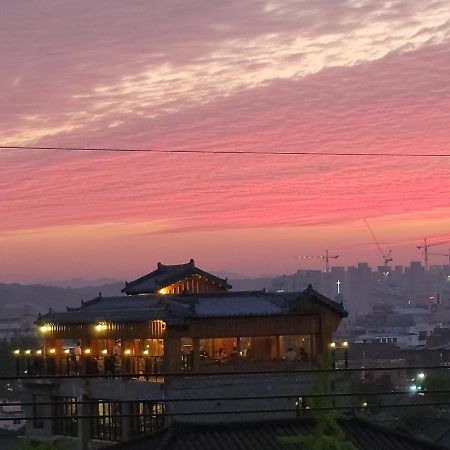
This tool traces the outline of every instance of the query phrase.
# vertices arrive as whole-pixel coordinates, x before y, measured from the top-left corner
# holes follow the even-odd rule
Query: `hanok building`
[[[223,395],[224,375],[232,386],[232,392],[258,392],[259,387],[273,384],[275,389],[289,389],[289,381],[262,376],[260,371],[288,371],[311,367],[326,350],[341,320],[347,314],[342,305],[323,296],[309,287],[300,293],[233,292],[227,281],[197,268],[193,260],[186,264],[166,265],[159,263],[156,270],[125,285],[123,296],[94,298],[64,312],[51,311],[38,317],[37,324],[43,338],[44,347],[26,358],[27,373],[37,375],[36,380],[29,380],[27,384],[29,394],[33,400],[58,399],[64,406],[57,414],[67,422],[46,425],[40,421],[30,422],[29,435],[59,434],[77,436],[84,442],[88,440],[119,440],[154,428],[152,424],[159,423],[161,411],[192,411],[192,403],[167,404],[163,399],[197,395]],[[93,401],[96,419],[87,427],[85,420],[77,419],[77,402],[87,398]],[[71,375],[42,384],[40,375]],[[124,418],[124,408],[131,408],[132,421]],[[83,375],[89,375],[87,381],[80,382]],[[298,386],[299,378],[292,379]],[[80,410],[87,406],[78,404]],[[108,419],[100,419],[106,414]]]

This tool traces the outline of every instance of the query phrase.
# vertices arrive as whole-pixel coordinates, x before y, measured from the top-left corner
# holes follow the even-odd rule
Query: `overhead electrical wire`
[[[229,155],[276,156],[324,156],[347,157],[383,157],[414,158],[450,158],[450,153],[406,153],[384,152],[379,153],[371,152],[320,151],[316,152],[312,151],[289,151],[283,150],[279,151],[265,150],[260,151],[242,150],[211,150],[189,149],[170,149],[148,148],[131,148],[109,147],[87,147],[53,146],[30,146],[0,145],[0,150],[17,150],[40,151],[82,152],[128,153],[153,153],[166,154]]]

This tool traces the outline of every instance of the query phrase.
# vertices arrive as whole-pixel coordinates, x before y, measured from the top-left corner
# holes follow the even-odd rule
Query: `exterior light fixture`
[[[107,330],[108,327],[107,326],[105,323],[97,323],[99,324],[95,325],[95,330],[98,331],[98,332]]]
[[[50,327],[46,325],[44,325],[39,328],[39,329],[41,333],[45,333],[49,331],[50,331]]]
[[[367,401],[363,401],[362,403],[362,407],[364,407],[364,408],[368,406],[368,405]]]
[[[107,349],[103,349],[102,352],[103,355],[107,355],[108,354],[108,350]]]
[[[334,342],[330,343],[330,347],[333,348],[337,347],[336,346],[336,344],[337,343]]]
[[[25,350],[25,354],[28,355],[32,354],[31,353],[31,351],[32,350],[29,349]]]
[[[64,352],[65,354],[69,354],[70,352],[70,350],[69,349],[65,349]]]
[[[144,350],[143,353],[144,355],[148,355],[149,353],[148,349]]]
[[[20,350],[19,349],[15,349],[13,352],[14,355],[19,355],[20,354]]]
[[[56,349],[55,348],[51,348],[49,351],[50,354],[55,354],[56,353]]]
[[[130,349],[126,349],[128,350],[125,350],[124,354],[125,352],[125,355],[130,355],[131,354],[131,350]]]
[[[343,348],[348,347],[348,341],[344,341],[342,344],[342,346],[345,347]]]
[[[34,353],[36,353],[36,355],[42,355],[42,350],[38,350]]]
[[[417,379],[422,380],[424,380],[425,377],[425,373],[421,372],[417,374]]]
[[[86,353],[84,354],[90,354],[91,353],[91,349],[87,348],[86,348],[84,352]]]

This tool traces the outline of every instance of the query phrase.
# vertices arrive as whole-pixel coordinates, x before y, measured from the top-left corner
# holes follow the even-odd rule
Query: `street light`
[[[345,368],[346,369],[348,369],[349,364],[348,355],[348,351],[349,345],[348,341],[344,341],[340,344],[335,343],[337,342],[331,342],[330,345],[332,357],[332,361],[333,369],[336,369],[336,350],[342,349],[344,350]]]

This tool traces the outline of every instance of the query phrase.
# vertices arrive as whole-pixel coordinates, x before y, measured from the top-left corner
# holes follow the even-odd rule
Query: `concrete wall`
[[[167,421],[216,422],[268,419],[292,417],[296,417],[295,407],[300,395],[313,392],[314,375],[308,374],[288,373],[290,374],[253,374],[176,377],[167,378],[164,385],[165,405],[165,410],[168,415]],[[238,399],[242,397],[279,396],[282,395],[290,396],[289,398],[261,399]],[[212,397],[217,398],[228,397],[239,398],[236,400],[207,400]],[[287,409],[293,410],[289,412],[268,412],[272,410],[285,410]],[[231,413],[231,411],[242,411],[244,412]],[[171,402],[171,398],[179,401]],[[193,401],[188,399],[200,399]]]

